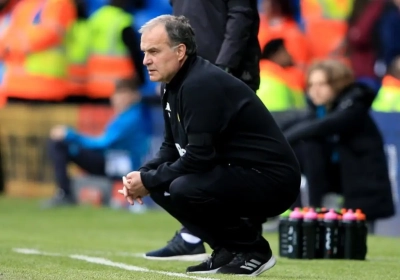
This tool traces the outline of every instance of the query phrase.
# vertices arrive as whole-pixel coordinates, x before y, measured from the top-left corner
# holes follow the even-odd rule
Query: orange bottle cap
[[[357,220],[366,220],[366,215],[363,213],[362,213],[361,209],[356,209],[355,215],[356,215]]]

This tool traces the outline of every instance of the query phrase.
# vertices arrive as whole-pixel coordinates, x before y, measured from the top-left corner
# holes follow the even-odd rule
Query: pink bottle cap
[[[353,211],[353,210],[350,209],[344,214],[342,219],[345,220],[350,221],[357,220],[357,217]]]
[[[304,219],[312,220],[316,220],[318,217],[318,215],[313,208],[310,208],[306,214],[304,215]]]
[[[290,214],[289,218],[292,219],[302,219],[303,217],[303,215],[298,207],[297,206],[291,214]]]
[[[338,219],[338,215],[339,214],[335,213],[334,209],[330,209],[329,212],[327,212],[324,216],[324,220],[336,220]]]

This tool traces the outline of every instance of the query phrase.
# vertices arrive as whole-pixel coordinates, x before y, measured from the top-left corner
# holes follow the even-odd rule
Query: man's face
[[[318,106],[321,105],[326,105],[333,102],[336,96],[335,92],[328,82],[326,73],[322,70],[317,69],[311,72],[308,79],[308,94],[313,103]]]
[[[278,54],[278,58],[279,64],[283,67],[288,67],[294,65],[292,57],[289,53],[285,47],[283,47],[279,50]]]
[[[176,46],[171,46],[167,33],[163,25],[157,25],[152,28],[144,31],[141,37],[141,50],[145,53],[143,63],[147,68],[151,81],[158,82],[170,82],[171,80],[179,70],[181,65],[181,61],[184,59],[186,48],[183,44]]]

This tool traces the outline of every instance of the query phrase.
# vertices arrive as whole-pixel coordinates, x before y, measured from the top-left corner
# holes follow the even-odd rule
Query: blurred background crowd
[[[162,140],[163,121],[159,104],[159,85],[150,81],[143,65],[138,30],[145,22],[159,15],[172,13],[170,0],[0,0],[0,102],[1,188],[7,195],[22,196],[51,196],[54,192],[54,177],[63,195],[78,189],[78,200],[101,204],[109,200],[115,205],[122,203],[114,194],[121,175],[135,169],[146,159],[156,152]],[[310,82],[307,70],[316,61],[339,61],[343,67],[330,66],[320,67],[329,79],[347,79],[346,74],[335,73],[351,68],[354,81],[367,86],[375,96],[371,109],[378,113],[375,118],[385,142],[394,202],[397,196],[397,167],[392,166],[398,159],[400,117],[400,0],[258,0],[260,24],[258,37],[262,53],[260,63],[260,83],[257,93],[268,108],[279,120],[294,111],[305,110],[310,102],[307,96]]]

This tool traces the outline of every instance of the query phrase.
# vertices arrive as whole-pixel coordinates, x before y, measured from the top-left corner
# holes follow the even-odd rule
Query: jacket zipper
[[[184,126],[183,121],[183,120],[181,112],[182,112],[181,108],[181,104],[180,93],[178,93],[177,96],[177,103],[178,107],[177,112],[178,115],[177,116],[179,124],[186,135],[186,133]]]

